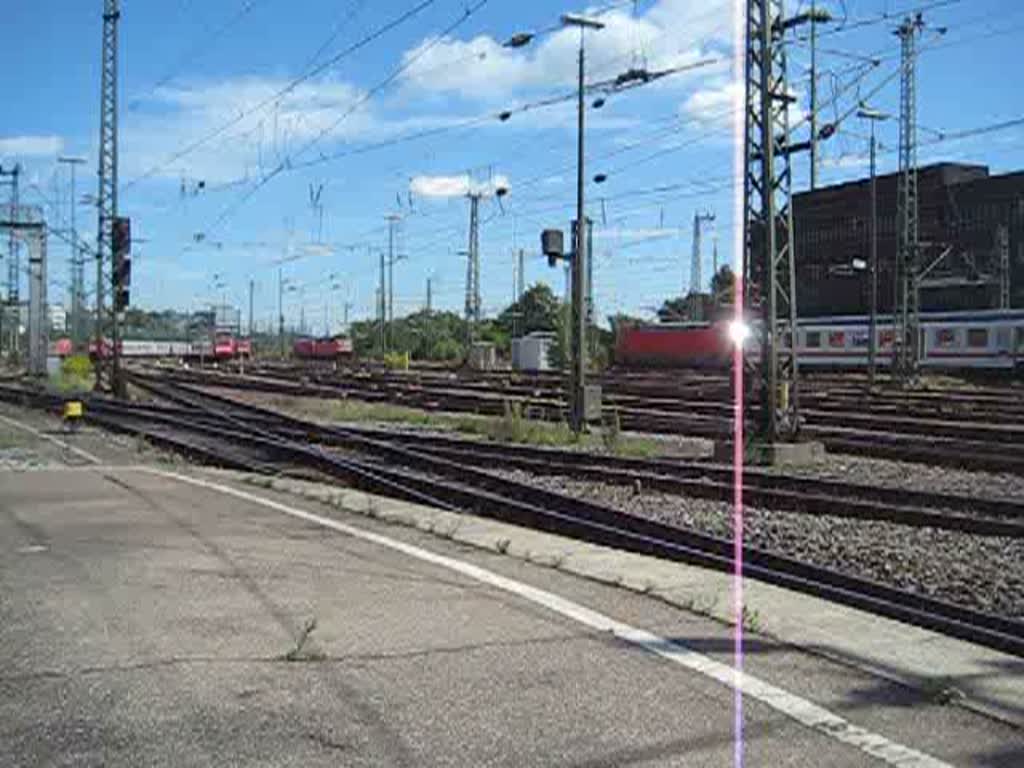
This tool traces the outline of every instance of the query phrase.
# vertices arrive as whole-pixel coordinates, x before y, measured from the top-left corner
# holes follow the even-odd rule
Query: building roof
[[[949,162],[942,162],[918,167],[918,178],[939,176],[943,184],[959,184],[975,182],[990,178],[988,166],[984,165]],[[865,177],[840,183],[794,193],[793,197],[806,203],[811,201],[806,198],[829,198],[869,183],[870,179]],[[879,185],[895,184],[899,176],[898,172],[879,174],[876,178]]]

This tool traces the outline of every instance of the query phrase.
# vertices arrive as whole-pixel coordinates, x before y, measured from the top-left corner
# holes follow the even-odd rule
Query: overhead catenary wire
[[[250,108],[242,111],[237,115],[203,136],[171,154],[166,159],[122,185],[121,189],[126,190],[172,166],[179,160],[208,143],[245,119],[268,106],[277,102],[300,85],[330,68],[347,57],[357,52],[433,5],[438,0],[421,0],[418,4],[382,25],[322,63],[313,67],[289,82],[286,86]]]
[[[490,0],[478,0],[471,6],[467,7],[459,17],[440,33],[397,66],[382,80],[369,89],[359,98],[338,118],[322,129],[300,149],[295,153],[287,157],[232,204],[225,208],[205,231],[210,231],[226,221],[235,211],[274,178],[290,169],[292,157],[301,155],[320,142],[322,138],[333,131],[359,108],[388,86],[433,48],[487,4]],[[435,0],[425,0],[426,4]]]

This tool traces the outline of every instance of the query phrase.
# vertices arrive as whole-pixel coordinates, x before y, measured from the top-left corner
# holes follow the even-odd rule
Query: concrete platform
[[[240,475],[191,471],[175,477],[160,467],[0,472],[0,751],[12,765],[608,765],[734,765],[731,630],[712,619],[653,598],[609,585],[649,592],[665,587],[653,562],[493,523],[325,487],[274,483],[277,489],[256,489]],[[759,636],[749,638],[743,693],[747,765],[873,766],[1021,765],[1024,739],[1019,731],[957,707],[944,706],[877,677]],[[709,593],[708,573],[662,573],[689,596]]]

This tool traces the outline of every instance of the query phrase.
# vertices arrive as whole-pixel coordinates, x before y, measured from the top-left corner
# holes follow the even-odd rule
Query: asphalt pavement
[[[0,759],[2,765],[509,766],[732,766],[736,758],[732,688],[529,596],[445,566],[253,501],[134,468],[54,468],[0,472]],[[789,648],[751,639],[747,672],[823,707],[927,760],[906,765],[1024,766],[1024,737],[1015,729],[957,708],[922,701],[897,687]],[[731,650],[730,629],[638,595],[392,526],[325,508],[313,511],[397,542],[421,548],[601,612],[727,663]],[[783,706],[748,697],[744,702],[744,755],[748,766],[877,766],[887,762],[824,731],[804,726]],[[312,506],[265,492],[264,497],[310,510]]]

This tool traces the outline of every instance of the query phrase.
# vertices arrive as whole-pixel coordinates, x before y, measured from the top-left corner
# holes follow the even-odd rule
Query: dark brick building
[[[986,166],[944,163],[919,168],[919,238],[924,245],[921,262],[928,265],[950,245],[949,254],[928,274],[921,293],[923,311],[994,308],[999,306],[1001,286],[1005,280],[997,237],[999,226],[1008,228],[1010,306],[1024,309],[1024,172],[991,176]],[[793,195],[799,313],[803,316],[867,314],[870,292],[867,275],[847,272],[853,258],[868,259],[870,252],[870,179],[864,179]],[[879,310],[884,313],[891,311],[896,291],[893,278],[897,247],[897,173],[878,176]]]

